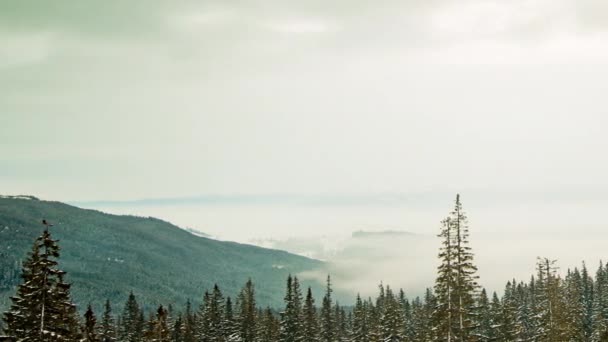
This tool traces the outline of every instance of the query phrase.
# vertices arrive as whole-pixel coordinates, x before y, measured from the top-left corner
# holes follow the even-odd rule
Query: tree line
[[[476,341],[536,341],[540,342],[583,341],[597,342],[608,341],[608,266],[601,264],[593,277],[583,263],[581,269],[568,270],[563,277],[559,274],[554,260],[538,258],[537,273],[527,281],[508,281],[501,296],[494,292],[490,295],[479,285],[473,252],[469,244],[469,230],[466,214],[457,195],[454,208],[441,223],[439,258],[440,262],[434,287],[426,289],[424,296],[409,299],[404,292],[381,284],[374,298],[357,295],[354,305],[348,307],[340,306],[332,297],[332,282],[329,276],[320,306],[316,304],[311,288],[302,289],[297,276],[287,276],[283,306],[279,311],[269,307],[261,308],[256,304],[255,287],[251,280],[247,281],[234,299],[224,295],[218,285],[207,291],[198,305],[188,302],[182,310],[161,306],[152,312],[146,312],[131,292],[120,314],[114,314],[110,301],[106,300],[103,311],[98,317],[89,304],[84,316],[80,317],[70,296],[70,285],[64,281],[65,273],[58,268],[59,246],[47,229],[35,241],[22,269],[22,282],[11,299],[12,305],[4,315],[4,341],[175,342],[345,342],[442,341],[453,342]]]

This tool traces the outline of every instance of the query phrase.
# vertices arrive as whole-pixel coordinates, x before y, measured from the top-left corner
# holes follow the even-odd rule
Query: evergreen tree
[[[411,341],[414,337],[413,324],[412,307],[403,290],[400,288],[399,297],[399,304],[402,311],[403,317],[403,327],[402,327],[404,335],[404,341]]]
[[[156,316],[151,319],[149,327],[147,333],[148,341],[155,342],[170,342],[171,334],[168,325],[168,319],[169,315],[167,310],[160,304],[156,312]]]
[[[229,341],[236,341],[238,336],[238,326],[236,325],[236,321],[233,309],[232,301],[230,297],[227,297],[225,303],[224,317],[223,328],[224,329],[223,336]]]
[[[114,319],[112,315],[112,311],[110,301],[111,300],[107,299],[104,306],[104,311],[101,324],[100,331],[100,342],[113,342],[117,341],[116,336],[116,331]]]
[[[280,324],[273,314],[271,309],[268,306],[262,313],[261,315],[257,315],[260,317],[260,321],[258,325],[257,342],[275,342],[282,341],[280,338],[280,330],[279,326]]]
[[[382,331],[382,337],[384,341],[402,341],[404,338],[404,318],[403,313],[399,304],[392,291],[388,285],[384,294],[384,298],[382,302],[382,307],[378,306],[380,318],[380,323]]]
[[[593,331],[591,337],[592,342],[608,341],[608,273],[604,267],[602,262],[600,260],[600,264],[596,274],[593,302]]]
[[[241,291],[238,297],[239,305],[238,319],[239,331],[239,337],[244,342],[254,342],[256,339],[256,334],[257,330],[256,323],[257,314],[255,296],[255,291],[253,283],[250,278]]]
[[[354,342],[367,342],[370,338],[369,329],[369,313],[366,306],[358,293],[356,300],[355,305],[353,312],[353,318],[351,340]]]
[[[97,330],[96,325],[96,318],[92,309],[91,305],[89,304],[86,311],[84,315],[85,321],[82,331],[83,331],[83,335],[84,341],[89,342],[96,342],[100,341],[96,331]]]
[[[182,315],[181,313],[178,313],[177,317],[175,320],[171,329],[171,341],[174,342],[184,342],[184,334],[183,336],[184,328],[184,324],[183,320]]]
[[[560,280],[557,276],[556,272],[555,261],[544,258],[539,260],[537,265],[538,277],[536,284],[536,305],[535,314],[538,318],[538,324],[535,337],[539,341],[566,341],[565,330],[566,325],[565,314],[565,304],[560,293]]]
[[[479,327],[477,330],[476,336],[479,341],[492,341],[496,338],[494,328],[493,329],[494,324],[492,314],[490,303],[485,287],[481,292],[478,299],[478,309],[479,315],[478,319]]]
[[[501,308],[498,319],[499,325],[498,332],[499,338],[498,340],[502,342],[506,342],[515,341],[517,330],[516,324],[517,320],[517,303],[515,297],[514,282],[508,281],[505,287]]]
[[[130,292],[121,317],[121,322],[119,336],[120,341],[129,342],[140,342],[143,334],[143,313],[140,309],[133,292]]]
[[[478,285],[476,273],[477,269],[473,262],[473,254],[468,240],[469,234],[467,217],[462,208],[459,195],[457,195],[454,208],[449,217],[442,221],[442,226],[439,236],[442,240],[439,256],[441,263],[438,269],[438,276],[436,281],[435,290],[438,302],[438,306],[434,313],[434,329],[437,340],[456,341],[468,341],[472,331],[476,326],[474,320],[476,316],[475,309],[475,298]]]
[[[301,294],[297,278],[293,278],[289,274],[287,281],[286,294],[284,298],[285,304],[285,309],[281,314],[280,331],[281,341],[286,342],[295,342],[303,340],[302,317],[301,306]]]
[[[584,310],[583,317],[583,327],[584,341],[590,341],[593,331],[593,313],[594,291],[594,283],[593,279],[589,276],[588,271],[584,262],[583,261],[581,273],[582,293],[582,298]]]
[[[321,341],[326,342],[336,342],[335,320],[332,309],[332,299],[331,294],[333,291],[331,287],[331,280],[328,274],[326,288],[326,292],[323,298],[320,321],[321,328],[320,335]]]
[[[9,311],[5,313],[4,317],[6,324],[5,332],[9,336],[19,341],[77,341],[81,338],[76,309],[70,298],[70,285],[62,280],[65,273],[57,268],[60,249],[56,240],[53,240],[49,231],[46,228],[42,235],[35,240],[32,250],[27,259],[23,264],[22,277],[24,282],[18,287],[16,296],[11,297],[12,303]]]
[[[203,300],[197,312],[197,317],[196,321],[195,334],[197,341],[202,342],[208,342],[212,340],[209,337],[210,324],[208,312],[210,306],[211,298],[211,294],[207,291],[203,295]]]
[[[314,342],[319,341],[319,326],[318,322],[317,313],[311,288],[309,286],[308,288],[304,306],[303,315],[303,329],[305,341],[310,342]]]
[[[585,317],[585,309],[583,287],[581,275],[576,267],[573,271],[568,270],[566,277],[564,280],[562,288],[560,288],[561,295],[560,296],[565,304],[564,323],[566,324],[564,334],[564,338],[573,341],[585,341],[584,323]]]
[[[224,335],[225,331],[224,327],[225,313],[224,301],[223,296],[217,284],[216,285],[206,301],[204,310],[203,311],[202,319],[204,326],[204,335],[206,340],[219,342],[226,340]]]
[[[192,305],[189,299],[186,304],[186,310],[184,314],[183,333],[183,342],[195,342],[196,340],[195,334],[196,328],[196,316],[192,309]]]

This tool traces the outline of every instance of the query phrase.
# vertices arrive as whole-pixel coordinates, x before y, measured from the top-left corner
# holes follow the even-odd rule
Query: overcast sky
[[[83,201],[282,194],[314,196],[442,193],[450,200],[455,192],[478,194],[479,203],[506,194],[525,197],[533,193],[537,201],[590,200],[603,204],[608,191],[606,80],[608,76],[608,2],[601,0],[556,0],[294,1],[43,1],[0,1],[0,190],[6,194],[32,194],[48,199],[76,202]]]

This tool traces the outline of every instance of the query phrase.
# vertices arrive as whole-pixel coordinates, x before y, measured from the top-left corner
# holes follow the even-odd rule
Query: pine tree
[[[320,321],[321,328],[320,335],[321,341],[326,342],[336,342],[335,321],[332,309],[332,299],[331,294],[333,291],[331,287],[331,280],[329,274],[327,279],[325,296],[323,298]]]
[[[143,334],[143,313],[140,309],[133,292],[130,292],[122,314],[119,337],[120,341],[129,342],[140,342]]]
[[[471,334],[476,325],[474,321],[475,315],[475,297],[478,286],[476,273],[477,269],[473,262],[473,254],[468,240],[469,234],[467,217],[462,208],[459,195],[457,195],[454,208],[449,217],[442,221],[442,226],[439,236],[443,239],[439,255],[441,263],[438,269],[438,277],[436,281],[435,290],[438,302],[438,307],[434,314],[434,329],[436,333],[436,339],[448,341],[468,341]]]
[[[304,306],[303,315],[303,329],[305,341],[310,342],[314,342],[319,341],[319,326],[317,316],[317,312],[314,301],[311,288],[309,286],[308,288]]]
[[[184,325],[183,318],[181,313],[178,313],[177,317],[175,320],[171,329],[171,341],[174,342],[184,342],[184,334],[183,336],[184,329]]]
[[[535,315],[539,318],[535,336],[538,341],[565,341],[565,304],[563,301],[563,297],[560,292],[560,280],[557,276],[556,272],[555,261],[544,258],[539,260],[537,265],[538,277],[536,284],[536,303]]]
[[[588,271],[584,262],[583,261],[581,273],[582,293],[582,298],[584,310],[583,319],[583,325],[584,341],[590,341],[593,331],[593,312],[594,290],[594,283],[593,279],[589,276]]]
[[[212,340],[209,337],[210,324],[208,312],[210,306],[211,298],[211,294],[207,291],[203,295],[203,300],[197,312],[197,317],[196,321],[195,334],[196,340],[200,342],[208,342]]]
[[[211,341],[225,341],[224,331],[225,332],[224,326],[225,310],[223,296],[217,284],[216,284],[211,294],[205,295],[205,300],[204,307],[202,311],[201,319],[203,326],[201,335],[205,337],[206,340]]]
[[[532,278],[529,286],[521,282],[512,288],[510,296],[511,306],[515,308],[514,324],[507,324],[507,326],[511,325],[514,327],[513,332],[515,337],[519,340],[526,341],[535,339],[535,329],[537,318],[534,314],[535,300],[534,293],[535,285],[534,278]],[[515,280],[513,280],[513,284],[515,284]]]
[[[478,299],[478,309],[479,315],[478,319],[479,327],[476,334],[478,341],[492,341],[496,338],[493,326],[494,326],[490,303],[485,288],[481,292]]]
[[[287,283],[286,294],[284,298],[285,305],[285,309],[281,314],[280,331],[281,341],[288,342],[295,342],[303,340],[302,318],[301,305],[301,294],[297,278],[293,278],[290,274],[287,279]]]
[[[168,325],[168,319],[169,315],[167,310],[160,304],[156,312],[156,316],[150,320],[151,323],[148,329],[147,335],[148,337],[148,341],[155,342],[169,342],[171,335]]]
[[[239,337],[244,342],[254,342],[256,339],[256,335],[257,329],[256,324],[257,312],[256,307],[254,283],[249,279],[241,291],[238,297],[239,307],[238,317],[239,333]]]
[[[186,304],[186,310],[184,315],[183,332],[183,342],[196,342],[195,332],[196,326],[196,316],[194,312],[193,314],[191,303],[189,299]]]
[[[233,309],[232,301],[230,297],[227,297],[225,303],[224,315],[223,328],[224,329],[223,336],[229,341],[236,341],[238,334],[238,326],[236,325],[236,321]]]
[[[508,281],[505,287],[503,298],[501,304],[501,309],[498,320],[499,324],[498,332],[499,336],[499,341],[506,342],[515,341],[517,330],[516,324],[517,320],[517,303],[515,297],[514,282]]]
[[[370,340],[369,331],[369,314],[366,307],[359,294],[357,294],[355,305],[353,312],[353,318],[351,340],[354,342],[364,342]]]
[[[592,342],[608,341],[608,274],[601,261],[599,267],[596,273],[596,278],[595,282],[593,306],[593,331],[591,337]]]
[[[387,286],[382,303],[382,307],[378,307],[380,318],[380,323],[382,331],[382,337],[384,341],[400,341],[404,339],[404,318],[403,313],[399,304],[392,291],[389,286]]]
[[[414,336],[413,328],[413,324],[412,308],[410,303],[402,289],[400,289],[399,296],[399,304],[403,314],[403,327],[402,327],[404,335],[404,341],[411,341]]]
[[[280,334],[279,321],[277,320],[269,307],[268,307],[259,315],[260,321],[258,325],[257,340],[259,342],[275,342],[282,341],[280,338]]]
[[[100,333],[100,342],[113,342],[117,341],[116,336],[116,331],[114,319],[112,315],[112,311],[110,301],[111,300],[107,299],[104,306],[104,312],[102,318]]]
[[[84,341],[89,342],[96,342],[100,341],[96,331],[97,330],[96,325],[96,318],[92,309],[91,305],[89,304],[86,311],[84,315],[85,323],[82,330],[83,334]]]
[[[72,302],[69,290],[71,285],[63,281],[65,273],[57,268],[60,249],[56,240],[53,240],[49,231],[46,228],[42,235],[35,240],[32,250],[27,259],[23,264],[22,277],[24,282],[18,287],[16,296],[11,297],[12,303],[9,311],[4,316],[6,324],[5,332],[9,336],[20,341],[76,341],[81,338],[76,309]]]
[[[585,341],[584,323],[585,307],[584,300],[583,287],[581,275],[576,267],[573,271],[568,270],[568,271],[561,290],[563,294],[562,297],[565,304],[565,312],[564,323],[566,324],[564,333],[564,337],[568,340]]]

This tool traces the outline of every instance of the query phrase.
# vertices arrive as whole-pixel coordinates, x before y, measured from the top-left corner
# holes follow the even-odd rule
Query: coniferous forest
[[[60,248],[48,226],[34,242],[31,251],[23,262],[22,281],[12,299],[12,305],[3,316],[4,341],[49,341],[196,342],[235,341],[251,342],[340,341],[368,342],[413,341],[608,341],[608,267],[601,264],[592,276],[584,264],[560,275],[555,259],[539,258],[536,266],[537,272],[527,280],[509,280],[500,294],[486,291],[480,284],[473,251],[469,244],[469,226],[458,195],[453,209],[441,223],[437,275],[434,286],[427,288],[423,297],[410,298],[402,291],[380,284],[375,298],[356,297],[354,305],[342,306],[332,298],[332,283],[329,275],[321,302],[316,304],[311,288],[302,288],[296,275],[287,277],[284,294],[284,306],[279,308],[257,306],[254,280],[247,281],[235,299],[222,294],[222,283],[208,289],[201,289],[201,298],[187,303],[185,307],[160,306],[154,311],[145,311],[134,293],[130,293],[124,307],[115,308],[107,299],[102,312],[95,312],[89,304],[82,318],[71,298],[70,287],[60,266]],[[88,303],[77,303],[80,308]]]

